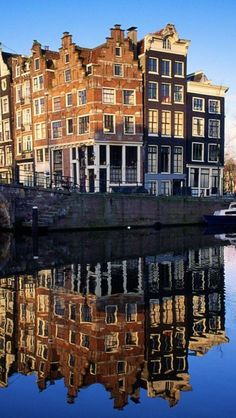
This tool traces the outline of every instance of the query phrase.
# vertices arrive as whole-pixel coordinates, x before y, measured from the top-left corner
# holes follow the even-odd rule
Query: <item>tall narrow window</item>
[[[158,135],[158,111],[156,110],[149,110],[148,113],[148,134],[151,135]]]
[[[202,118],[193,117],[192,120],[192,135],[195,136],[204,136],[204,119]]]
[[[220,138],[220,120],[216,119],[209,119],[208,124],[208,134],[209,138]]]
[[[78,93],[78,104],[79,106],[83,105],[87,103],[87,96],[86,89],[82,89],[84,90],[79,90]]]
[[[127,134],[134,134],[135,132],[135,121],[134,116],[125,116],[124,119],[124,133]]]
[[[158,59],[156,58],[149,57],[148,62],[148,71],[152,73],[158,73]]]
[[[184,87],[181,85],[174,85],[174,103],[183,103],[184,101]]]
[[[184,128],[183,119],[184,115],[183,112],[174,112],[174,136],[177,137],[183,137],[184,135]]]
[[[173,164],[173,169],[174,173],[183,173],[183,148],[178,146],[176,146],[174,147]]]
[[[60,121],[55,121],[53,122],[52,123],[52,138],[55,139],[62,137],[62,122]]]
[[[213,99],[209,99],[208,104],[208,109],[209,113],[216,114],[220,114],[220,101],[218,100]]]
[[[89,116],[81,116],[83,117],[79,117],[79,132],[77,133],[81,134],[85,134],[89,132]]]
[[[161,172],[164,173],[169,173],[170,171],[170,147],[166,146],[161,146]]]
[[[169,60],[162,60],[161,63],[161,75],[166,77],[170,77],[171,75],[171,61]]]
[[[162,111],[162,127],[161,131],[162,135],[169,136],[171,136],[171,112],[169,111]]]
[[[175,61],[174,64],[174,75],[179,77],[183,77],[184,75],[184,62],[179,61]]]
[[[217,162],[218,160],[218,145],[216,144],[209,144],[208,147],[208,161],[211,162]]]
[[[115,133],[115,116],[113,115],[104,115],[104,127],[103,129],[104,133]]]
[[[195,161],[203,161],[203,144],[199,143],[193,143],[192,146],[192,160]]]
[[[149,82],[148,85],[148,99],[151,100],[158,100],[158,83],[154,82]]]
[[[162,103],[171,103],[171,85],[168,83],[162,83],[161,86],[161,99]]]
[[[157,173],[157,146],[148,146],[148,173]]]

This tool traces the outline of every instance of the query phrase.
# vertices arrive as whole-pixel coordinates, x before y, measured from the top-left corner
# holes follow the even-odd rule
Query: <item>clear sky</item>
[[[85,47],[93,47],[103,42],[110,33],[110,28],[116,23],[121,24],[124,30],[132,26],[138,27],[138,38],[141,39],[146,33],[153,32],[163,27],[168,23],[174,23],[180,37],[191,40],[188,57],[188,72],[202,69],[213,83],[229,86],[226,102],[226,133],[227,149],[236,156],[236,36],[236,0],[145,0],[120,0],[116,1],[100,0],[91,0],[87,1],[77,0],[13,0],[0,2],[0,40],[4,45],[3,50],[7,50],[6,46],[19,53],[28,54],[35,38],[43,45],[49,45],[51,49],[58,49],[60,45],[60,39],[64,31],[69,31],[73,36],[73,42]]]

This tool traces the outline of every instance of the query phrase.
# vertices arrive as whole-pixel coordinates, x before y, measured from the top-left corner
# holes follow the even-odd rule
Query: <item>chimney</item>
[[[131,27],[127,29],[127,35],[128,39],[132,42],[133,45],[137,45],[137,27]]]

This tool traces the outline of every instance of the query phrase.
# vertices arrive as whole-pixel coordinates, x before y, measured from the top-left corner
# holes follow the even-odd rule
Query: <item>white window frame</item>
[[[159,118],[158,109],[148,109],[148,124],[147,122],[148,130],[148,136],[159,136],[158,131],[159,133],[159,123],[158,116]],[[149,116],[150,112],[156,112],[157,120],[157,132],[151,132],[149,129],[150,120]],[[153,125],[153,122],[152,123]]]
[[[184,86],[180,84],[174,84],[173,99],[174,103],[180,104],[184,104]],[[177,87],[181,87],[182,89],[182,93],[177,93],[180,94],[182,94],[182,101],[176,101],[175,98],[175,94],[177,94],[175,91],[175,86]]]
[[[109,114],[107,113],[103,115],[103,133],[106,134],[112,134],[112,135],[116,133],[116,116],[113,114]],[[112,116],[113,118],[114,132],[106,131],[105,128],[105,116]]]
[[[194,96],[193,98],[192,96],[192,109],[194,112],[198,112],[203,113],[205,112],[205,99],[201,97]],[[194,106],[194,100],[201,100],[203,104],[202,109],[203,110],[196,109]]]
[[[17,64],[15,68],[15,76],[18,77],[21,75],[21,66]]]
[[[173,173],[176,174],[183,174],[184,157],[184,151],[183,146],[175,145],[173,148]],[[181,171],[176,171],[174,170],[175,164],[175,163],[174,159],[175,155],[179,155],[177,154],[175,154],[175,149],[178,148],[182,149],[182,158]]]
[[[87,64],[86,67],[86,75],[89,76],[93,74],[93,64]]]
[[[55,120],[51,121],[51,136],[52,140],[57,140],[61,138],[62,138],[63,135],[62,130],[62,121],[60,118],[59,120]],[[53,134],[53,124],[58,123],[59,121],[61,125],[60,129],[61,131],[61,135],[57,136],[59,137],[54,137]]]
[[[163,82],[161,84],[161,103],[166,105],[170,105],[172,102],[171,87],[171,83]],[[163,100],[162,93],[162,88],[164,85],[168,86],[169,90],[169,94],[168,99],[167,101]]]
[[[174,69],[175,67],[175,63],[182,64],[182,70],[183,70],[181,75],[175,74],[174,73],[174,77],[183,78],[184,78],[184,61],[182,61],[176,60],[174,63]]]
[[[46,123],[44,122],[37,122],[39,123],[35,123],[34,127],[35,131],[35,140],[41,140],[46,138]],[[38,132],[40,133],[39,138],[38,136]],[[37,127],[39,127],[39,130],[37,130]],[[44,129],[43,127],[44,124]],[[43,134],[44,132],[44,136]]]
[[[136,90],[134,89],[123,89],[122,92],[122,96],[123,104],[126,106],[135,106],[136,104]],[[133,92],[133,103],[125,103],[125,93],[126,91],[131,92]]]
[[[113,71],[113,75],[116,77],[123,77],[124,71],[123,64],[119,63],[115,63],[114,66]],[[115,72],[115,68],[119,66],[121,69],[121,74],[116,74]]]
[[[161,136],[166,137],[171,137],[172,129],[172,116],[171,111],[167,110],[162,110],[161,113]],[[170,115],[170,133],[166,134],[167,133],[163,133],[162,127],[163,121],[162,116],[163,118],[163,114],[167,114]]]
[[[66,68],[64,71],[64,82],[67,83],[71,82],[72,80],[72,73],[71,68]],[[70,72],[70,78],[67,80],[66,74],[69,74]]]
[[[184,112],[179,111],[175,111],[174,114],[174,137],[177,138],[183,138],[184,136]],[[176,125],[176,121],[175,117],[177,114],[181,114],[182,116],[182,133],[180,135],[176,135],[175,132]]]
[[[159,67],[159,61],[157,57],[148,57],[148,73],[153,74],[159,74],[159,70],[158,65]],[[153,71],[149,70],[149,60],[151,59],[156,61],[156,65],[157,71]]]
[[[6,114],[9,113],[9,98],[6,94],[6,96],[4,96],[0,99],[2,99],[2,114]]]
[[[34,151],[33,150],[33,144],[32,135],[24,135],[22,139],[22,151],[23,153],[28,152]],[[30,147],[27,146],[30,144]]]
[[[22,116],[23,124],[26,125],[31,126],[32,123],[31,108],[26,108],[25,109],[24,108],[22,112]]]
[[[89,134],[90,130],[90,118],[88,114],[83,115],[79,116],[78,117],[78,127],[77,131],[78,135],[85,135]],[[82,133],[79,132],[80,128],[80,120],[81,118],[85,118],[88,117],[88,131],[86,131]]]
[[[61,111],[61,97],[59,96],[54,96],[52,99],[53,108],[53,112],[57,112]],[[55,99],[60,99],[60,107],[57,111],[57,108],[55,111]]]
[[[40,69],[40,60],[38,57],[34,59],[34,69],[35,71],[39,71]]]
[[[37,92],[43,90],[44,88],[44,78],[43,74],[41,74],[35,77],[33,77],[33,92]],[[42,78],[42,83],[39,82],[40,78]]]
[[[16,99],[16,103],[20,103],[22,99],[22,86],[23,85],[20,84],[16,85],[16,91],[15,89]]]
[[[148,146],[147,155],[147,173],[150,174],[157,174],[158,172],[158,147],[157,145],[153,145],[149,144]],[[150,162],[149,160],[149,156],[151,155],[155,155],[155,157],[154,159],[150,159]],[[149,152],[149,149],[151,148],[155,149],[155,152]],[[150,170],[148,169],[152,167],[156,168],[154,170]]]
[[[5,151],[4,147],[0,147],[0,165],[1,167],[5,166]]]
[[[151,101],[158,101],[159,93],[158,89],[159,85],[158,87],[158,82],[153,81],[149,81],[148,84],[148,100]],[[155,84],[156,86],[156,98],[149,98],[149,85],[151,84]]]
[[[34,115],[37,116],[45,113],[45,99],[42,95],[41,97],[39,97],[35,99],[34,100]],[[36,110],[35,105],[36,102],[40,103],[39,104],[39,113],[36,113],[35,108]],[[41,101],[42,98],[44,101],[44,110],[42,113],[42,106],[40,101]]]
[[[11,137],[10,120],[8,119],[4,119],[3,122],[3,133],[4,141],[8,141],[12,138]]]
[[[161,62],[161,71],[162,69],[162,62],[168,62],[170,63],[170,67],[168,68],[170,68],[169,75],[162,74],[162,70],[161,73],[161,77],[166,78],[172,78],[171,74],[172,72],[172,61],[168,59],[162,59]]]
[[[125,115],[123,118],[123,125],[124,131],[124,135],[135,135],[135,116],[133,115]],[[125,119],[128,118],[132,118],[133,120],[132,127],[133,125],[133,132],[126,132],[125,125]]]
[[[87,92],[86,88],[82,89],[77,90],[77,106],[85,106],[83,105],[87,104]],[[85,92],[85,93],[82,98],[83,98],[83,101],[85,97],[85,101],[83,104],[82,101],[80,99],[79,95],[81,92]]]
[[[219,154],[216,159],[217,160],[213,160],[215,161],[209,159],[210,153],[210,148],[211,146],[215,146],[217,149],[219,153],[219,145],[215,143],[209,143],[208,146],[208,161],[211,165],[211,163],[213,164],[218,162],[219,160]]]
[[[116,90],[114,88],[104,87],[102,90],[102,103],[105,104],[116,104]],[[106,100],[105,101],[106,95],[108,95],[108,96],[113,98],[113,100],[112,101]],[[108,92],[109,90],[110,94]]]
[[[17,155],[21,155],[22,153],[22,139],[19,135],[16,139],[17,147],[16,146]]]
[[[171,170],[171,146],[167,145],[161,145],[160,150],[160,162],[161,160],[161,152],[162,148],[168,148],[169,150],[169,152],[168,157],[169,155],[168,162],[168,171],[162,171],[161,173],[165,174],[169,174]],[[161,169],[161,165],[160,163],[160,167]]]
[[[22,114],[21,110],[17,110],[19,111],[16,111],[16,129],[21,129],[22,121]]]
[[[201,142],[192,142],[191,158],[192,161],[195,162],[204,162],[204,144]],[[197,160],[193,158],[193,151],[195,143],[197,145],[201,145],[202,147],[202,155],[200,160],[197,159]]]
[[[195,137],[204,137],[205,127],[205,118],[197,117],[193,116],[195,117],[192,117],[192,136]],[[194,119],[197,120],[202,120],[203,122],[203,133],[199,135],[199,134],[194,133]]]
[[[216,99],[208,99],[208,113],[212,114],[216,114],[217,115],[221,114],[221,104],[220,100]],[[214,112],[210,111],[211,104],[209,103],[212,102],[217,102],[218,104],[219,111],[218,112]]]
[[[72,92],[70,92],[66,94],[66,107],[71,107],[73,104],[73,96]],[[68,104],[68,97],[71,96],[72,102],[71,104]]]
[[[220,119],[208,119],[208,138],[215,139],[220,139],[220,132],[221,134],[220,130],[221,128]],[[218,134],[219,135],[215,136],[210,135],[210,123],[211,121],[218,122]]]
[[[74,132],[73,127],[73,119],[71,116],[70,118],[66,118],[66,134],[69,135],[73,135]],[[69,126],[69,122],[67,121],[72,120],[72,132],[69,132],[68,128]]]

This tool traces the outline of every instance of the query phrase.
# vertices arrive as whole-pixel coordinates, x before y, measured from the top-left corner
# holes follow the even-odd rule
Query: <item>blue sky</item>
[[[117,1],[93,0],[87,1],[77,0],[12,0],[8,2],[1,2],[0,11],[0,42],[19,53],[29,54],[33,39],[40,41],[42,45],[49,45],[51,49],[58,49],[63,31],[69,31],[73,36],[73,40],[81,46],[92,47],[102,43],[110,33],[110,28],[116,23],[121,24],[124,30],[132,26],[138,27],[138,39],[142,38],[147,33],[155,31],[163,27],[168,23],[174,23],[181,37],[191,40],[188,58],[188,73],[201,68],[214,83],[228,86],[230,89],[227,95],[226,122],[227,133],[226,137],[228,149],[236,154],[236,83],[235,78],[236,58],[235,37],[236,15],[236,0],[230,0],[165,0],[121,0]]]

